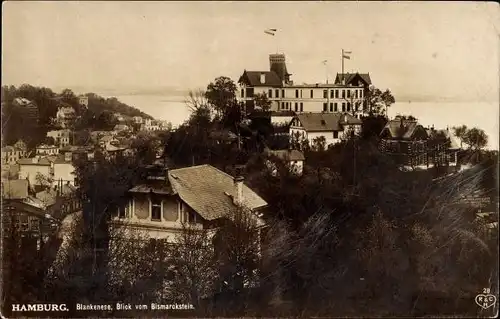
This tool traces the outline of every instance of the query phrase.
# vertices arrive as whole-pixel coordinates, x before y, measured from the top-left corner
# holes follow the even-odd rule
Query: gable
[[[303,126],[299,118],[296,117],[292,119],[290,125],[296,127],[303,128]]]
[[[429,137],[426,130],[421,125],[417,125],[414,130],[412,137],[414,139],[426,139]]]
[[[282,83],[280,79],[276,73],[271,71],[247,71],[245,70],[243,74],[238,81],[238,83],[247,85],[248,86],[257,87],[261,86],[270,87],[281,87]],[[265,79],[264,83],[261,82],[261,75],[264,75]]]

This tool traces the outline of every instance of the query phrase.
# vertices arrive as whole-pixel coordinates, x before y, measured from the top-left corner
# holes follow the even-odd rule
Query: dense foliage
[[[2,122],[3,144],[10,145],[21,139],[25,141],[30,149],[42,142],[49,130],[58,129],[54,122],[59,106],[63,103],[70,105],[75,109],[77,117],[75,123],[71,123],[74,130],[111,130],[116,123],[112,113],[118,112],[127,116],[139,116],[152,119],[152,117],[137,109],[120,102],[115,98],[104,98],[92,93],[86,94],[89,98],[88,109],[83,108],[79,103],[78,97],[69,89],[65,89],[60,94],[54,93],[51,89],[43,87],[36,87],[26,84],[24,84],[19,87],[11,86],[3,86],[1,89],[2,107]],[[13,104],[14,99],[19,97],[28,99],[36,104],[38,111],[37,117],[31,118],[26,118],[21,111],[21,109]]]

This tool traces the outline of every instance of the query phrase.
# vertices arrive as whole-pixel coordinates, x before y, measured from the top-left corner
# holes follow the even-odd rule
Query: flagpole
[[[342,84],[344,84],[344,51],[342,48],[342,56],[341,54],[342,65],[341,69],[343,70],[341,70],[342,74],[341,72],[342,76],[341,74],[342,80]]]

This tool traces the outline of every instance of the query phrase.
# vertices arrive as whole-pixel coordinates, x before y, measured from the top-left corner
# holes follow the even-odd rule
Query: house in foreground
[[[339,143],[342,139],[347,137],[350,133],[358,134],[361,130],[362,121],[359,119],[349,114],[335,113],[302,113],[296,115],[292,120],[289,128],[291,143],[300,142],[305,139],[312,145],[313,145],[316,138],[324,137],[327,146]]]
[[[200,165],[191,167],[169,170],[162,167],[152,167],[147,179],[129,190],[126,203],[120,208],[111,224],[114,229],[122,229],[127,236],[139,235],[142,237],[165,240],[170,243],[174,243],[177,235],[181,233],[185,225],[195,229],[215,229],[224,222],[235,216],[239,209],[244,208],[255,222],[257,227],[265,226],[261,213],[266,209],[267,204],[264,200],[245,184],[243,178],[231,176],[210,165]]]
[[[37,251],[42,243],[46,241],[47,237],[55,231],[60,221],[47,213],[46,206],[29,191],[29,184],[27,180],[23,179],[15,180],[2,181],[2,231],[4,236],[8,236],[13,232],[18,232],[24,238],[26,242],[30,241],[33,245],[38,246]]]
[[[273,162],[273,158],[284,162],[284,164],[288,167],[290,171],[298,175],[302,175],[303,171],[304,163],[305,159],[304,155],[301,151],[297,150],[270,150],[266,149],[265,154],[268,158],[266,161],[266,165],[271,171],[274,176],[278,174],[278,170],[276,166]]]

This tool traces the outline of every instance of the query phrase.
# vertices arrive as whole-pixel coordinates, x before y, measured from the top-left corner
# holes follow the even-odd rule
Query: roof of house
[[[243,74],[240,78],[238,82],[240,83],[242,82],[254,87],[261,86],[265,86],[278,87],[282,86],[282,82],[279,77],[275,72],[271,71],[247,71],[245,70]],[[265,79],[264,83],[261,83],[260,78],[261,80],[261,74],[265,74]]]
[[[57,148],[59,147],[55,145],[51,145],[41,144],[39,145],[35,148],[40,149],[50,149],[48,148],[52,149]]]
[[[353,116],[348,114],[334,113],[303,113],[295,115],[296,116],[306,131],[312,132],[335,131],[342,131],[342,125],[360,125],[362,124],[361,120],[356,118]]]
[[[102,136],[99,140],[101,142],[109,142],[116,139],[114,138],[116,137],[109,135],[104,135],[106,136]]]
[[[418,128],[425,130],[422,125],[418,124],[418,122],[414,120],[394,119],[387,122],[381,133],[382,134],[387,131],[391,138],[406,139],[411,139]]]
[[[371,79],[369,73],[360,73],[356,72],[358,73],[337,73],[336,80],[335,78],[335,83],[337,84],[341,83],[341,79],[343,75],[345,79],[345,84],[349,84],[358,76],[368,85],[372,84]]]
[[[168,176],[171,184],[175,192],[179,195],[182,200],[206,220],[214,220],[228,215],[234,212],[236,206],[233,201],[233,197],[235,193],[234,178],[212,166],[208,165],[201,165],[186,168],[176,169],[169,171]],[[243,184],[243,205],[253,210],[268,205],[263,199],[247,186]]]
[[[25,158],[19,159],[17,163],[21,165],[35,165],[50,166],[53,161],[53,157],[50,157],[46,156],[48,157],[44,157],[38,158],[37,157],[31,158]]]
[[[460,144],[460,140],[448,129],[437,130],[427,129],[427,133],[430,137],[433,132],[442,134],[447,138],[448,138],[450,142],[450,146],[449,149],[459,149],[461,148]]]
[[[150,192],[158,194],[161,194],[172,195],[177,193],[172,189],[170,183],[163,181],[161,184],[159,183],[150,184],[148,183],[136,185],[136,186],[129,190],[129,192],[136,193],[150,193]]]
[[[118,124],[114,126],[114,130],[129,129],[129,127],[127,125],[123,124]]]
[[[30,100],[25,98],[19,97],[14,99],[14,102],[19,105],[28,105],[33,103],[34,102]]]
[[[6,146],[2,148],[2,152],[12,152],[16,150],[13,146]]]
[[[43,191],[36,193],[36,198],[40,201],[47,207],[51,206],[55,204],[56,204],[58,197],[58,192],[54,189],[48,189]],[[61,188],[60,195],[65,196],[71,195],[75,190],[74,186],[64,184]]]
[[[9,199],[24,199],[28,197],[28,188],[29,184],[28,180],[24,179],[18,179],[16,180],[8,180],[2,181],[2,198]]]
[[[301,151],[295,150],[289,150],[285,149],[287,150],[269,150],[268,149],[267,154],[271,156],[275,156],[283,160],[288,161],[304,161],[305,159],[304,155]]]
[[[121,147],[112,145],[106,145],[106,149],[104,149],[108,152],[122,151],[126,149],[125,147]]]
[[[70,164],[72,163],[72,159],[71,157],[67,160],[66,156],[63,154],[59,154],[53,158],[54,160],[53,159],[54,164]],[[49,160],[52,160],[50,157]]]

